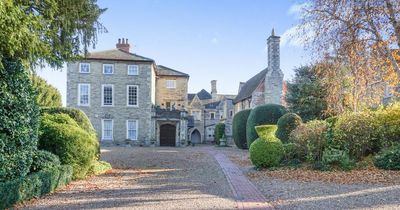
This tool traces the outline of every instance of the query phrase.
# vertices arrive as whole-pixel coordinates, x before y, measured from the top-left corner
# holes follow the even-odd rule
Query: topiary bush
[[[335,124],[334,129],[334,138],[335,144],[339,145],[340,149],[347,151],[349,151],[350,158],[357,160],[359,160],[363,157],[380,151],[382,144],[379,137],[379,122],[373,113],[368,111],[353,113],[347,113],[340,115]]]
[[[286,113],[280,118],[279,119],[277,123],[278,128],[276,132],[276,136],[284,143],[289,143],[289,136],[292,131],[297,127],[302,124],[302,120],[300,116],[294,113]]]
[[[247,145],[250,146],[252,142],[256,140],[258,137],[257,133],[255,129],[255,126],[261,125],[272,124],[277,124],[279,118],[283,116],[287,111],[286,108],[280,105],[272,104],[268,104],[266,105],[262,105],[257,107],[253,109],[252,110],[249,115],[246,126],[246,133]]]
[[[33,162],[31,166],[31,172],[36,172],[42,170],[56,167],[61,165],[61,163],[58,156],[53,154],[50,152],[43,150],[38,150],[33,157]]]
[[[263,168],[274,167],[278,166],[283,156],[284,152],[282,143],[279,139],[275,137],[275,133],[277,128],[276,125],[265,125],[260,127],[257,127],[257,129],[260,133],[260,137],[250,145],[250,150],[249,148],[250,155],[250,159],[253,164],[257,168]]]
[[[386,149],[385,149],[376,155],[374,159],[374,165],[379,168],[387,170],[400,170],[400,144],[399,144]]]
[[[41,133],[39,137],[39,149],[47,150],[59,156],[61,163],[71,165],[73,168],[73,178],[76,179],[85,177],[92,163],[96,158],[98,141],[91,135],[80,127],[68,116],[64,114],[44,114],[41,119]],[[73,123],[65,123],[67,122],[71,122],[71,119]]]
[[[328,129],[328,124],[324,121],[318,120],[315,120],[299,125],[296,129],[292,131],[289,137],[290,141],[294,143],[298,146],[298,153],[300,160],[306,160],[310,162],[321,161],[323,152],[326,146],[326,136]]]
[[[235,114],[233,120],[232,124],[233,136],[234,141],[236,146],[241,149],[248,149],[247,141],[246,136],[246,126],[248,117],[251,111],[250,109],[246,109],[248,110],[243,110]]]
[[[37,148],[37,141],[39,118],[39,111],[35,101],[36,94],[34,91],[28,72],[24,70],[21,62],[2,57],[0,65],[0,182],[13,179],[24,176],[29,173],[32,162],[32,157]]]
[[[81,128],[87,132],[92,136],[97,139],[97,137],[96,132],[91,123],[89,119],[85,113],[79,109],[74,108],[56,107],[46,107],[40,109],[40,110],[43,116],[44,113],[51,114],[66,114],[74,120],[78,125]],[[97,142],[97,150],[96,155],[98,160],[100,156],[100,145],[98,141]]]
[[[219,123],[215,125],[214,134],[215,142],[218,146],[220,144],[220,140],[225,134],[225,124],[223,123]]]

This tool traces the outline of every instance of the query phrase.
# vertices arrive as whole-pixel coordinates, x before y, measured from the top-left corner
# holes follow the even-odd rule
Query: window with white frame
[[[138,75],[139,71],[138,65],[128,65],[128,75]]]
[[[215,112],[210,112],[210,119],[213,120],[215,119]]]
[[[166,80],[166,88],[170,88],[171,89],[176,88],[176,80]]]
[[[79,68],[79,72],[82,73],[90,73],[90,64],[88,63],[80,63]]]
[[[113,74],[114,72],[114,65],[112,64],[103,64],[103,74]]]
[[[127,85],[127,106],[138,106],[138,86],[136,85]]]
[[[102,140],[112,140],[113,138],[113,120],[111,119],[103,119],[102,122]]]
[[[102,85],[102,105],[105,106],[113,106],[113,85]]]
[[[78,105],[81,106],[89,106],[90,104],[90,84],[78,84]]]
[[[137,140],[138,128],[138,121],[136,120],[127,120],[126,127],[127,125],[127,139],[132,140]]]

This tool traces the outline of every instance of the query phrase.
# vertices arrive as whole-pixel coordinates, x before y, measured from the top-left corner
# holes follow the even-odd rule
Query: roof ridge
[[[169,67],[167,67],[163,65],[157,65],[157,67],[165,68],[165,69],[176,72],[177,73],[184,75],[189,76],[189,74],[176,70]]]

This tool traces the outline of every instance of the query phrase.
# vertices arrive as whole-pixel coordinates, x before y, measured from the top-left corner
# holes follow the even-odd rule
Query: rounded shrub
[[[335,144],[338,144],[342,150],[349,151],[350,158],[357,160],[359,160],[363,157],[373,153],[379,152],[381,148],[381,143],[379,133],[379,123],[373,112],[365,111],[364,112],[352,113],[347,113],[340,115],[335,124],[334,129],[334,138]]]
[[[233,136],[235,144],[238,148],[243,149],[248,149],[247,141],[246,136],[246,126],[248,117],[251,111],[250,109],[246,109],[248,110],[243,110],[235,114],[233,120],[232,124]]]
[[[33,88],[28,72],[24,70],[23,66],[20,62],[3,57],[0,64],[0,182],[13,179],[27,175],[29,173],[32,162],[32,157],[37,148],[37,142],[39,119],[39,111],[35,101],[36,94]]]
[[[400,170],[400,145],[398,144],[394,146],[393,146],[382,151],[375,156],[374,161],[374,165],[379,168],[389,170]]]
[[[53,153],[43,150],[39,150],[34,154],[33,158],[33,162],[31,166],[31,172],[35,172],[60,166],[62,164],[61,163],[58,156],[53,154]]]
[[[388,146],[394,143],[400,143],[400,102],[397,102],[377,111],[376,114],[379,124],[380,125],[378,130],[379,132],[379,136],[381,140],[383,145],[381,146]]]
[[[73,179],[85,177],[93,161],[97,159],[96,155],[98,142],[94,137],[74,123],[63,123],[68,121],[69,116],[62,114],[53,114],[55,115],[43,114],[41,121],[41,133],[39,137],[39,148],[45,150],[49,151],[59,156],[61,163],[71,165],[73,168]]]
[[[302,124],[302,120],[300,116],[294,113],[287,113],[280,118],[279,119],[277,123],[278,128],[276,134],[277,137],[284,143],[288,143],[289,141],[289,136],[292,131],[297,127]]]
[[[284,153],[283,146],[282,142],[277,138],[276,138],[274,134],[277,128],[275,125],[267,125],[257,128],[260,133],[260,137],[250,145],[250,150],[249,148],[251,162],[258,168],[262,168],[275,167],[279,165]]]
[[[42,116],[44,113],[51,114],[65,114],[67,115],[75,121],[78,125],[78,126],[87,132],[92,136],[97,139],[97,137],[96,132],[87,116],[82,110],[74,108],[56,107],[46,107],[41,109]],[[98,141],[96,141],[97,146],[97,150],[96,154],[98,160],[100,156],[100,145]]]
[[[220,140],[225,134],[225,124],[223,123],[219,123],[215,126],[214,133],[215,142],[218,146],[220,144]]]
[[[256,140],[258,137],[256,130],[255,131],[255,126],[269,124],[267,125],[277,124],[279,118],[283,116],[287,111],[286,108],[280,105],[274,104],[268,104],[266,105],[262,105],[252,109],[249,115],[246,126],[246,133],[247,145],[250,146],[252,142]]]
[[[328,129],[328,124],[324,121],[318,120],[314,120],[300,125],[290,133],[289,140],[297,145],[298,156],[300,160],[306,160],[310,162],[321,161],[323,152],[326,146],[326,137]]]

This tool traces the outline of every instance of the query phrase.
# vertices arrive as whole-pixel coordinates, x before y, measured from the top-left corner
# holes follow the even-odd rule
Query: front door
[[[166,124],[160,126],[160,146],[175,146],[176,144],[176,126],[168,124]]]

